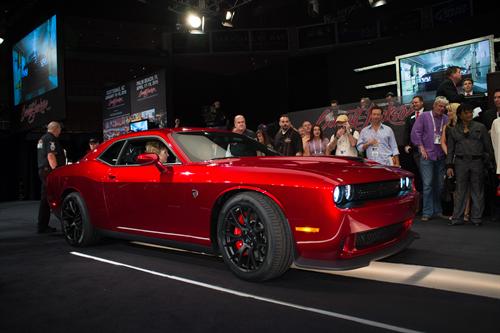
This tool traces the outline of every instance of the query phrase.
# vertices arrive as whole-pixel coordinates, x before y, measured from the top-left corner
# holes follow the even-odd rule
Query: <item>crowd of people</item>
[[[500,215],[495,201],[500,167],[494,167],[500,164],[500,103],[500,89],[495,90],[494,95],[495,108],[478,113],[475,107],[467,103],[465,97],[473,93],[473,80],[467,79],[463,80],[463,93],[458,93],[457,84],[462,81],[459,68],[453,66],[448,69],[448,77],[438,89],[438,95],[433,102],[431,110],[424,110],[424,100],[422,96],[414,96],[411,103],[413,113],[405,120],[403,141],[398,144],[392,127],[382,123],[384,110],[380,106],[372,104],[369,110],[369,124],[359,132],[353,129],[346,114],[338,113],[334,134],[329,138],[325,137],[322,127],[307,120],[297,128],[293,126],[288,115],[281,115],[279,119],[279,128],[276,134],[267,133],[265,125],[260,125],[257,133],[247,129],[244,115],[235,116],[233,131],[247,136],[273,148],[284,156],[362,156],[385,165],[405,168],[415,174],[415,184],[422,197],[421,210],[421,221],[427,221],[433,218],[447,219],[452,226],[459,225],[468,222],[476,226],[481,226],[486,205],[490,208],[491,219],[499,219]],[[453,211],[451,216],[443,215],[443,192],[452,192]]]
[[[416,189],[422,194],[421,221],[427,221],[435,217],[449,219],[449,225],[454,226],[469,222],[476,226],[481,226],[486,204],[490,209],[490,218],[498,220],[500,216],[500,207],[496,204],[500,169],[500,88],[494,91],[494,108],[477,114],[477,108],[467,103],[466,97],[473,94],[473,80],[461,78],[460,68],[452,66],[447,69],[447,78],[439,87],[431,110],[425,110],[423,96],[414,96],[411,103],[412,114],[405,119],[403,142],[397,142],[393,129],[382,122],[384,118],[384,108],[374,104],[367,98],[362,98],[360,104],[368,110],[369,123],[359,132],[353,128],[346,113],[339,110],[337,100],[332,100],[332,108],[336,109],[335,128],[330,138],[325,137],[322,126],[305,120],[298,129],[294,127],[288,115],[284,114],[279,117],[279,129],[275,134],[269,133],[267,125],[259,125],[256,132],[247,128],[245,116],[241,115],[234,116],[233,132],[249,137],[275,150],[284,156],[361,156],[385,165],[404,168],[414,173]],[[38,141],[38,167],[43,189],[38,220],[38,231],[42,233],[55,231],[47,225],[50,214],[45,192],[46,178],[51,170],[66,164],[64,151],[59,144],[58,137],[61,132],[61,125],[55,121],[48,124],[47,133]],[[227,129],[229,120],[220,109],[220,102],[216,101],[206,112],[205,117],[208,127]],[[451,217],[443,215],[442,196],[444,187],[453,194],[453,212]],[[152,144],[147,146],[147,152],[156,153],[165,161],[168,156],[166,150]],[[89,151],[93,151],[100,142],[92,138],[89,142]],[[457,85],[462,81],[462,93],[458,92]],[[175,127],[180,127],[180,120],[176,118]],[[386,99],[392,99],[395,95],[387,94]]]

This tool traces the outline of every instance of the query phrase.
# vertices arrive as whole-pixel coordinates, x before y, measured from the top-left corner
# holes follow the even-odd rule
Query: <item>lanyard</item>
[[[436,131],[436,127],[434,119],[433,113],[431,110],[430,112],[432,120],[433,127],[434,131],[434,133],[440,133],[442,129],[443,125],[444,117],[442,116],[441,120],[441,124],[439,128],[439,131]]]
[[[312,140],[314,153],[316,156],[318,153],[318,151],[317,151],[315,142],[316,140],[314,139]],[[319,154],[322,154],[323,153],[322,149],[322,145],[323,146],[321,141],[320,140]]]

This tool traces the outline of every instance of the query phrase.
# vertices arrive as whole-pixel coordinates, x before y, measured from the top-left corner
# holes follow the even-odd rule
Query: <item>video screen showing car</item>
[[[398,85],[399,93],[404,103],[411,101],[412,97],[416,95],[424,96],[424,100],[430,100],[435,98],[436,91],[441,82],[445,79],[445,72],[448,67],[453,66],[457,66],[461,68],[462,78],[472,78],[474,82],[474,91],[478,93],[487,91],[486,76],[493,68],[491,51],[492,40],[489,38],[481,40],[477,40],[455,44],[457,46],[448,46],[397,57],[396,61],[399,70]]]
[[[54,15],[14,45],[12,50],[13,66],[14,104],[18,105],[23,102],[30,100],[58,87],[57,52],[57,41],[56,16]]]
[[[136,132],[141,131],[148,130],[148,119],[140,121],[130,123],[130,131],[132,132]]]

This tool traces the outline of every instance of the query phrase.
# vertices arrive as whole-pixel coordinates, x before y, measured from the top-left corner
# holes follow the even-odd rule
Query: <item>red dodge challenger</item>
[[[392,255],[406,248],[417,236],[411,229],[418,198],[413,185],[412,173],[359,158],[333,157],[284,157],[260,143],[239,134],[215,130],[182,128],[152,130],[128,134],[105,142],[77,163],[56,169],[48,176],[48,199],[52,210],[60,218],[65,239],[73,246],[87,246],[106,236],[164,243],[174,246],[221,254],[229,269],[241,279],[262,281],[278,277],[288,270],[292,263],[299,267],[339,270],[353,269],[368,265],[371,261]]]

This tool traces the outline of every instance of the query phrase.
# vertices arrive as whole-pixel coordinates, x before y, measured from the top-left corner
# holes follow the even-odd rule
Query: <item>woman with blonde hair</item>
[[[162,163],[166,163],[169,156],[168,151],[164,144],[161,143],[156,141],[149,141],[151,142],[147,142],[145,147],[146,149],[145,153],[154,153],[158,155],[159,157],[159,161]]]
[[[460,105],[459,103],[450,103],[447,107],[448,122],[443,127],[441,139],[441,146],[446,155],[448,155],[447,136],[447,129],[452,128],[456,126],[458,120],[457,115],[457,110]],[[470,218],[471,202],[470,190],[467,196],[466,203],[464,213],[464,222],[468,222]],[[455,195],[455,192],[453,192],[453,199]],[[450,217],[450,221],[451,219],[453,217]]]

